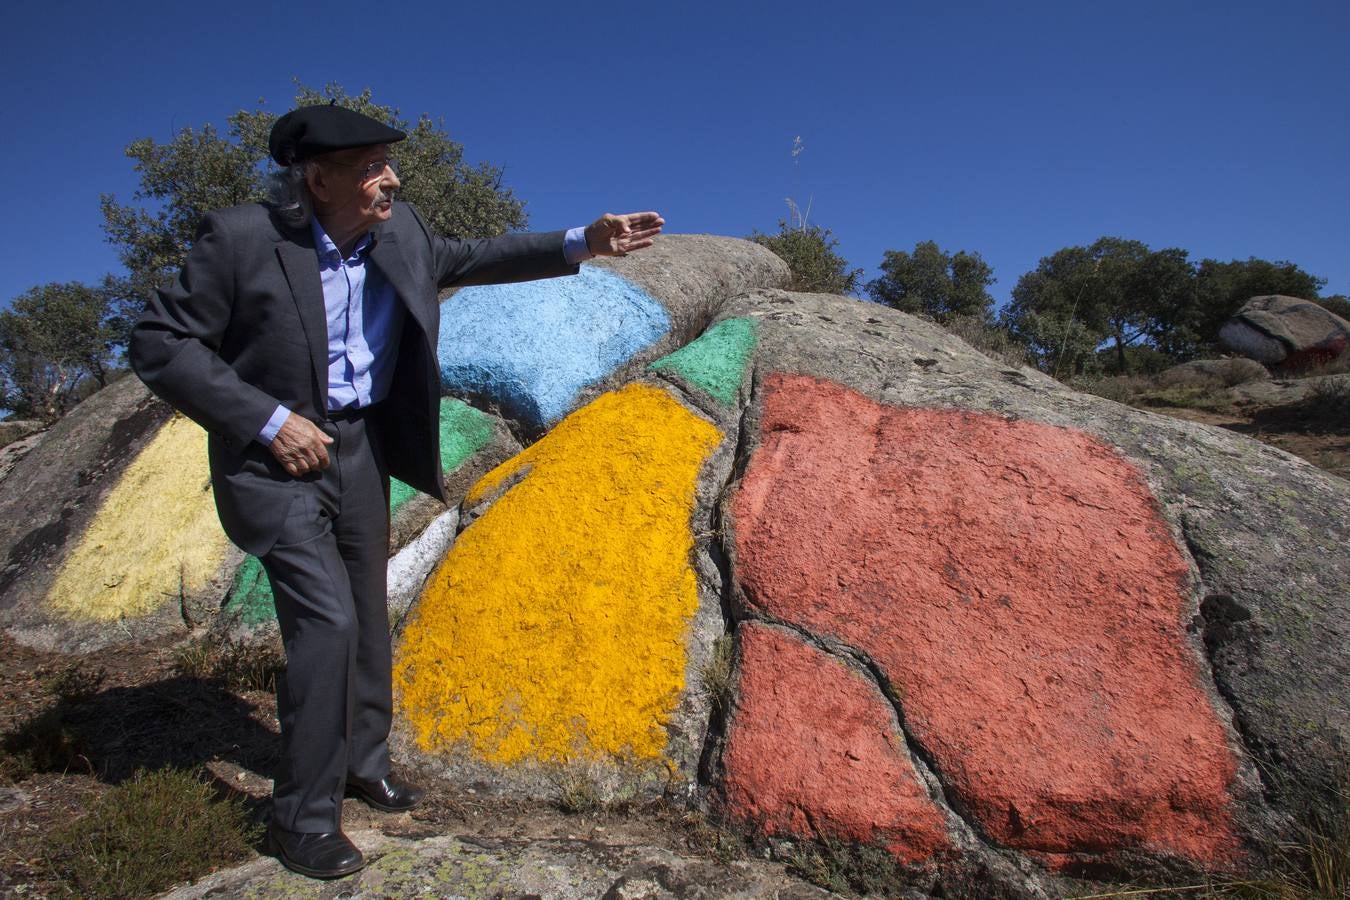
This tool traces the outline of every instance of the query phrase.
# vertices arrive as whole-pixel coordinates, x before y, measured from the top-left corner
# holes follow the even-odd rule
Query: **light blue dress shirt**
[[[315,218],[310,223],[316,249],[326,311],[327,327],[328,401],[329,411],[369,406],[385,398],[390,386],[405,309],[378,268],[365,265],[374,239],[371,232],[364,236],[346,259]],[[575,227],[566,232],[563,255],[571,265],[591,258],[583,227]],[[259,434],[258,441],[269,446],[292,411],[280,404]]]

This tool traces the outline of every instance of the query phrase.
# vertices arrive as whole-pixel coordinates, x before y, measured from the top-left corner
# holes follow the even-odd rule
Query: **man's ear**
[[[306,168],[305,177],[310,194],[319,202],[327,202],[329,195],[329,188],[327,184],[326,174],[322,166],[317,163],[313,163]]]

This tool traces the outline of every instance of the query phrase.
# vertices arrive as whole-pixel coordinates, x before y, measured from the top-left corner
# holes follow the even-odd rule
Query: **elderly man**
[[[389,148],[407,135],[353,111],[333,105],[298,108],[277,120],[268,145],[291,195],[275,205],[250,204],[209,213],[177,279],[159,291],[134,329],[130,354],[133,368],[153,391],[207,429],[212,482],[221,523],[235,544],[260,557],[271,582],[288,665],[277,695],[283,752],[275,782],[268,843],[287,867],[310,876],[333,877],[357,871],[365,861],[341,830],[342,798],[353,794],[382,812],[408,810],[421,800],[421,790],[391,775],[387,741],[391,720],[391,653],[385,595],[390,474],[444,501],[438,441],[437,292],[449,286],[529,280],[577,273],[579,262],[593,255],[620,255],[649,246],[664,224],[656,213],[604,216],[584,229],[464,241],[433,234],[415,209],[392,198],[400,183]]]

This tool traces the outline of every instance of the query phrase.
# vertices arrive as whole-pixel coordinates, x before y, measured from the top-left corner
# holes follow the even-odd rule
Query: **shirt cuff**
[[[570,228],[566,233],[564,244],[564,253],[567,263],[574,265],[593,258],[594,254],[590,252],[585,235],[585,226]]]
[[[270,445],[291,413],[284,405],[279,404],[267,423],[259,433],[258,440],[265,445]]]

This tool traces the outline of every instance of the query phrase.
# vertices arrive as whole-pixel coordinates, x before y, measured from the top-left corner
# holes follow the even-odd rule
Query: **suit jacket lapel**
[[[417,301],[419,297],[412,273],[398,244],[396,235],[390,228],[381,228],[377,233],[376,240],[370,252],[369,258],[380,270],[408,311],[426,335],[435,333],[428,318],[433,312]]]
[[[326,408],[328,388],[327,363],[327,318],[316,253],[308,227],[301,229],[288,229],[289,234],[278,241],[277,253],[295,302],[310,354],[314,377],[318,385],[322,404],[317,412],[321,415]]]

